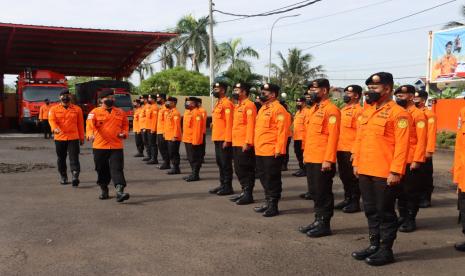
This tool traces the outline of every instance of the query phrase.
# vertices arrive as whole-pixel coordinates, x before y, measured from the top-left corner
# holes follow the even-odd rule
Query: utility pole
[[[213,85],[214,79],[214,54],[213,25],[213,0],[209,0],[209,59],[210,69],[209,73],[210,73],[209,79],[210,81],[210,85],[209,89],[211,89]],[[213,97],[211,94],[211,105],[213,109]]]

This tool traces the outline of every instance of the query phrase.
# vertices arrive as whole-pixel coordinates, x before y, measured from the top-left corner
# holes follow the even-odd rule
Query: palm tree
[[[142,82],[145,78],[145,76],[150,75],[148,76],[153,75],[154,71],[154,69],[153,65],[149,62],[150,56],[148,56],[145,60],[140,63],[135,69],[135,72],[137,72],[139,76],[140,82]]]
[[[192,62],[193,69],[198,72],[200,66],[204,61],[208,66],[209,60],[209,53],[208,49],[209,45],[209,37],[207,31],[208,17],[202,17],[197,20],[192,15],[188,15],[181,18],[178,22],[174,32],[181,34],[173,41],[175,47],[179,47],[179,51],[176,56],[177,64],[185,66],[187,59],[190,58]]]
[[[445,29],[450,28],[456,27],[463,26],[465,25],[465,23],[456,21],[451,21],[447,23],[444,27]],[[461,10],[460,12],[463,17],[465,17],[465,5],[462,5]]]
[[[172,43],[167,43],[162,47],[160,56],[161,62],[161,66],[162,70],[170,69],[174,67],[175,62],[176,50]]]
[[[216,56],[218,68],[228,64],[229,64],[227,71],[234,70],[243,70],[251,73],[251,66],[250,62],[245,59],[249,57],[257,59],[260,57],[257,51],[250,47],[240,47],[242,40],[238,38],[228,41],[229,42],[224,42],[218,45],[218,50]]]

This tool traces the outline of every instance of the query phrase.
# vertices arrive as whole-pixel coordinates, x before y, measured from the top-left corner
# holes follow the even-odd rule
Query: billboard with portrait
[[[462,47],[465,37],[465,27],[455,28],[441,31],[433,32],[431,38],[431,56],[429,68],[429,81],[435,83],[442,82],[461,81],[465,81],[465,51]]]

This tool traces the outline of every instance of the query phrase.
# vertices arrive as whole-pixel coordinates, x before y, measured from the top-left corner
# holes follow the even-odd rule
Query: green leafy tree
[[[209,78],[199,72],[189,71],[182,67],[174,67],[176,68],[166,70],[156,73],[141,83],[139,90],[142,94],[147,94],[161,92],[167,93],[171,95],[200,96],[204,96],[209,95]]]
[[[218,45],[218,49],[216,55],[217,62],[219,66],[228,66],[226,71],[231,71],[233,72],[242,70],[243,71],[251,72],[251,65],[247,58],[251,58],[258,59],[259,55],[257,51],[250,47],[241,47],[242,39],[238,38],[228,41],[229,42],[224,42]]]
[[[16,91],[15,87],[12,85],[4,84],[4,93],[15,93]]]

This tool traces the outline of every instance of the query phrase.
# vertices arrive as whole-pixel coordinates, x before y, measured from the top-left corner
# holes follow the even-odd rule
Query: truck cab
[[[32,70],[28,69],[19,75],[16,86],[18,122],[21,130],[25,132],[33,128],[38,122],[39,111],[42,105],[45,105],[44,99],[48,99],[52,105],[59,102],[60,93],[68,88],[66,79],[64,75],[59,73],[47,70]]]

